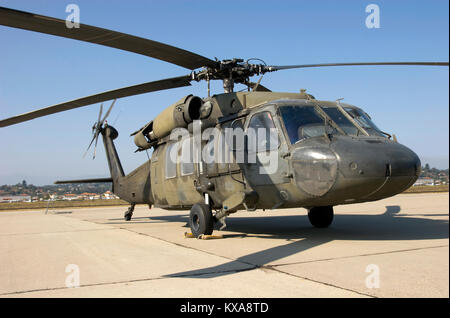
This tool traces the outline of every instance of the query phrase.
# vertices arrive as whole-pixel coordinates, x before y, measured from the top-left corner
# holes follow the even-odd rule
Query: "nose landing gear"
[[[127,210],[124,215],[125,222],[126,221],[130,221],[132,217],[135,206],[135,204],[131,204],[131,205]]]
[[[308,217],[310,222],[314,227],[319,228],[327,228],[332,223],[334,214],[333,207],[331,206],[324,206],[320,207],[314,207],[308,210]]]

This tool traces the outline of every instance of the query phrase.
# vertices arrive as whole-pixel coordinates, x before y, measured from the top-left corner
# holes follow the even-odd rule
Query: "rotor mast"
[[[223,83],[224,93],[232,93],[234,89],[234,82],[233,78],[225,78],[224,80],[223,78]]]

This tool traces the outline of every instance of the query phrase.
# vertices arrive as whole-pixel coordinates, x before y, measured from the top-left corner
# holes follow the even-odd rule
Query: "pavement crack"
[[[177,278],[200,276],[205,276],[213,274],[222,273],[232,273],[239,272],[248,271],[256,269],[256,267],[253,268],[239,269],[219,271],[203,272],[204,273],[192,274],[167,276],[163,276],[151,278],[132,279],[128,280],[120,281],[106,282],[87,284],[83,284],[79,286],[75,287],[60,287],[46,288],[26,290],[11,292],[4,293],[0,293],[0,297],[3,296],[8,296],[22,294],[37,292],[44,292],[70,289],[77,288],[83,288],[90,287],[103,286],[123,284],[141,282],[147,282],[151,281],[168,279]]]
[[[368,294],[355,290],[336,285],[316,280],[306,277],[298,275],[283,271],[277,268],[275,268],[275,266],[270,265],[268,266],[262,266],[268,270],[272,270],[289,276],[298,278],[302,279],[316,283],[327,286],[335,288],[342,290],[349,291],[360,295],[369,297],[374,298],[379,298],[376,296]]]
[[[141,232],[137,232],[127,228],[118,227],[121,229],[138,234],[150,237],[154,239],[160,240],[180,247],[187,248],[204,253],[210,255],[219,257],[224,258],[230,261],[237,262],[250,266],[249,268],[218,271],[214,271],[198,273],[180,274],[175,274],[171,276],[171,278],[184,277],[197,277],[210,275],[215,274],[228,274],[255,270],[259,269],[263,269],[270,270],[293,277],[302,279],[323,285],[355,293],[359,295],[375,298],[375,296],[339,286],[324,282],[315,280],[297,275],[292,274],[281,270],[277,268],[273,265],[265,265],[255,264],[248,262],[227,257],[222,255],[218,255],[213,253],[198,249],[178,243],[173,242],[169,241],[147,234]]]
[[[293,265],[299,264],[303,264],[319,262],[338,260],[343,259],[347,259],[359,257],[365,257],[372,256],[389,254],[413,251],[431,249],[436,248],[449,247],[449,245],[436,245],[438,246],[434,246],[415,248],[398,250],[382,252],[363,254],[353,255],[338,257],[322,259],[319,259],[307,261],[302,261],[296,262],[286,263],[271,265],[269,266],[275,267]]]
[[[137,282],[142,282],[155,280],[166,279],[166,277],[154,277],[156,278],[151,278],[135,279],[123,281],[106,282],[100,283],[85,284],[75,287],[56,287],[50,288],[34,289],[30,290],[18,291],[6,293],[0,293],[0,296],[4,296],[29,293],[35,292],[50,291],[52,291],[70,289],[77,288],[81,288],[99,286],[105,286],[110,285],[123,284]]]
[[[34,235],[53,234],[72,233],[83,232],[102,231],[109,230],[113,230],[116,228],[105,228],[103,229],[94,229],[78,230],[60,231],[46,232],[42,232],[22,233],[18,233],[4,234],[0,234],[0,237],[19,236],[26,235]]]

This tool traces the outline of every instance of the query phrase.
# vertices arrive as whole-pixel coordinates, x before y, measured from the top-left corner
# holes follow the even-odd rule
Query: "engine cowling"
[[[161,112],[157,117],[142,128],[135,134],[134,139],[135,144],[141,150],[150,148],[152,146],[153,142],[170,134],[172,130],[178,127],[185,128],[192,122],[195,120],[200,119],[200,110],[203,104],[203,101],[199,96],[189,95],[184,97]]]

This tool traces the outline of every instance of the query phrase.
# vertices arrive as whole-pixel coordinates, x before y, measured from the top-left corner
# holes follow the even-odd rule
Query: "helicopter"
[[[101,45],[139,54],[174,64],[190,70],[189,74],[116,89],[43,108],[9,118],[0,120],[0,128],[60,112],[113,100],[111,105],[104,115],[102,103],[98,117],[92,128],[93,137],[86,152],[94,145],[94,158],[98,140],[101,134],[111,177],[105,178],[55,181],[55,183],[111,183],[113,193],[131,204],[124,216],[125,221],[130,221],[136,204],[145,204],[169,210],[189,210],[189,225],[194,237],[212,234],[216,225],[226,226],[226,217],[240,210],[253,211],[260,209],[307,208],[309,221],[314,227],[325,228],[331,225],[334,215],[333,206],[375,201],[401,193],[413,184],[421,173],[421,160],[412,150],[398,142],[396,137],[380,130],[362,108],[342,102],[318,100],[304,90],[297,92],[274,92],[261,84],[262,76],[268,73],[283,70],[322,67],[396,65],[448,66],[449,62],[373,62],[284,65],[268,65],[262,60],[255,58],[245,60],[240,58],[213,60],[185,50],[162,43],[114,31],[83,24],[76,28],[67,28],[64,20],[12,9],[0,7],[0,25],[58,36]],[[207,97],[187,95],[163,110],[159,115],[131,134],[137,147],[136,152],[152,150],[151,158],[129,174],[125,174],[114,143],[119,134],[106,120],[118,98],[187,86],[199,81],[207,81]],[[211,94],[209,83],[215,79],[223,82],[224,93]],[[235,83],[247,86],[247,91],[234,92]],[[249,80],[254,76],[261,76],[256,83]]]

